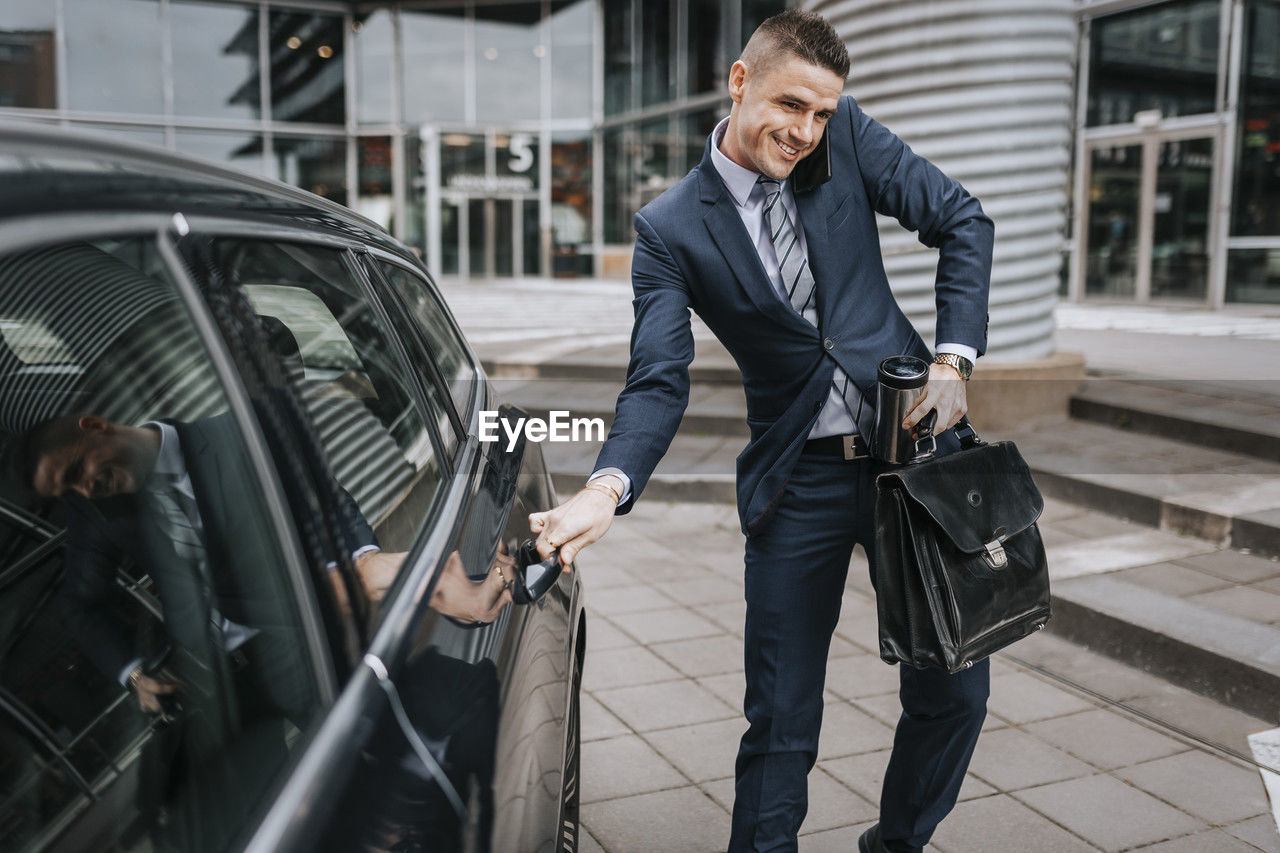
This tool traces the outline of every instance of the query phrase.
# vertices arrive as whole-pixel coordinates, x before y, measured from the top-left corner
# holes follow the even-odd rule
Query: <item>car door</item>
[[[0,441],[8,464],[0,478],[0,849],[224,851],[252,833],[335,697],[333,667],[309,601],[297,595],[304,568],[292,543],[281,540],[280,506],[258,476],[261,453],[251,412],[191,310],[193,293],[171,275],[155,230],[81,239],[40,237],[75,230],[22,225],[0,236],[0,379]],[[144,710],[142,690],[154,682],[155,713]]]
[[[576,792],[576,777],[565,780],[566,761],[573,765],[575,733],[570,731],[571,703],[576,697],[574,681],[579,623],[576,573],[563,574],[546,595],[530,605],[513,609],[503,638],[489,637],[503,698],[498,719],[493,788],[497,818],[491,832],[495,849],[553,850],[562,837],[561,795]],[[402,330],[412,362],[429,366],[429,373],[446,388],[474,431],[479,411],[488,408],[511,420],[523,413],[503,405],[483,386],[484,401],[474,399],[469,380],[476,373],[475,362],[433,285],[407,262],[391,257],[364,256],[393,324]],[[471,559],[476,570],[485,572],[496,551],[510,555],[536,536],[528,528],[528,513],[551,508],[553,493],[539,446],[520,437],[512,447],[506,441],[483,443],[483,469],[460,544],[476,549]],[[458,642],[441,632],[436,641],[442,644]]]
[[[356,246],[197,233],[183,240],[186,256],[227,336],[233,356],[264,404],[257,406],[267,440],[294,470],[277,471],[280,480],[310,483],[290,495],[296,524],[313,552],[326,550],[342,583],[329,584],[318,574],[317,597],[325,601],[334,660],[350,674],[346,690],[251,844],[264,849],[494,849],[514,849],[505,840],[514,832],[520,850],[551,846],[557,834],[567,696],[572,575],[536,605],[514,608],[493,600],[495,572],[511,568],[522,535],[527,536],[527,501],[547,498],[523,471],[525,448],[487,455],[467,433],[456,403],[463,400],[471,420],[486,394],[472,359],[444,314],[456,351],[443,359],[387,277]],[[385,554],[403,554],[400,571],[370,599],[356,551],[342,552],[342,495],[348,495]],[[303,459],[290,462],[290,443],[304,445]],[[526,504],[515,510],[523,487]]]

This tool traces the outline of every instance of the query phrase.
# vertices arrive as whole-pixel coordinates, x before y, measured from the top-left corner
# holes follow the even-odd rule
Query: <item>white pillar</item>
[[[807,0],[800,5],[825,16],[848,44],[853,67],[846,88],[865,110],[976,195],[996,224],[988,354],[1000,360],[1034,360],[1053,353],[1053,314],[1064,250],[1076,34],[1073,0]],[[891,219],[880,217],[880,237],[888,275],[897,299],[928,341],[933,333],[935,255]]]

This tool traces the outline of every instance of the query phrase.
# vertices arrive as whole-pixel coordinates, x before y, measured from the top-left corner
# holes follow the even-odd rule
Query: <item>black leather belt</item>
[[[805,442],[803,449],[803,453],[842,457],[847,460],[854,460],[870,457],[869,449],[861,433],[851,435],[836,435],[810,439]]]

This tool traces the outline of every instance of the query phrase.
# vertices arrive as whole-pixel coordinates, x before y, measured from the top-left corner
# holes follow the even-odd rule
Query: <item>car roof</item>
[[[19,121],[0,120],[0,222],[34,214],[126,211],[245,217],[261,222],[294,227],[300,225],[375,244],[401,255],[411,254],[376,223],[336,203],[281,182],[232,170],[221,165],[162,149],[84,132]]]

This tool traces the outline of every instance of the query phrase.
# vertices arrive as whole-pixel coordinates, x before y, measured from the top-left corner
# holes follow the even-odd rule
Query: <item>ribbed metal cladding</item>
[[[1076,30],[1073,0],[840,0],[799,4],[826,17],[848,44],[853,67],[845,90],[869,113],[976,195],[997,226],[991,290],[988,355],[1003,360],[1035,359],[1053,352],[1053,321],[1065,233]],[[925,247],[893,220],[880,216],[880,236],[888,277],[901,305],[928,340],[933,331],[936,252]]]

